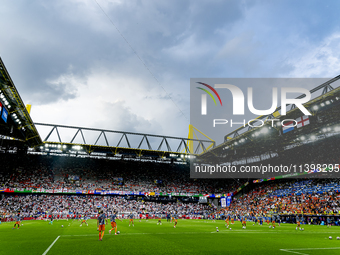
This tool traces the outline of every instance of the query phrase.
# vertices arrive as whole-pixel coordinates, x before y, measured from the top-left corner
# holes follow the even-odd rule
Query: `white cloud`
[[[199,41],[199,40],[195,35],[191,35],[183,39],[177,44],[169,48],[162,50],[171,58],[173,58],[179,61],[183,61],[188,62],[197,61],[197,59],[201,59],[203,57],[208,55],[208,54],[213,52],[212,48],[207,41]]]
[[[319,45],[308,42],[303,42],[303,44],[300,48],[304,49],[298,55],[290,59],[288,62],[293,68],[289,76],[296,77],[334,77],[339,75],[340,65],[340,32],[336,32],[325,38]]]
[[[76,100],[63,100],[47,105],[33,105],[32,110],[32,119],[36,122],[98,128],[133,132],[146,133],[181,136],[185,135],[187,131],[188,122],[186,118],[180,114],[172,101],[156,86],[150,86],[149,82],[144,80],[139,77],[131,77],[112,71],[102,69],[101,71],[95,70],[88,74],[87,78],[76,76],[72,74],[66,74],[62,75],[55,80],[50,82],[58,84],[62,83],[77,88],[77,96]]]

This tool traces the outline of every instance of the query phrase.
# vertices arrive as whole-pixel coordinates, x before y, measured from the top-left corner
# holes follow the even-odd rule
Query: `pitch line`
[[[48,252],[53,246],[60,237],[59,235],[53,242],[45,251],[42,255],[46,255]]]
[[[331,250],[340,249],[340,247],[332,247],[328,248],[305,248],[289,249],[280,249],[280,251],[282,251],[292,253],[303,255],[310,255],[307,253],[297,252],[297,251],[314,250]]]
[[[292,253],[303,255],[309,255],[305,253],[295,252],[290,250],[284,249],[280,249],[280,251],[282,251]]]

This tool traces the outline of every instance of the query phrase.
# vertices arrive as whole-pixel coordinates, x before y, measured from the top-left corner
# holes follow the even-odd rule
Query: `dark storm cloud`
[[[78,89],[71,84],[56,85],[50,82],[56,79],[61,75],[69,73],[84,78],[84,83],[91,68],[96,64],[112,68],[124,65],[127,58],[134,57],[137,64],[142,65],[127,44],[94,1],[63,1],[48,3],[41,1],[22,1],[18,2],[7,2],[6,6],[1,13],[3,18],[10,21],[11,27],[2,23],[2,30],[6,32],[6,37],[1,40],[1,46],[7,50],[1,54],[17,86],[23,95],[38,104],[46,104],[61,100],[75,99]],[[162,78],[162,68],[168,68],[176,72],[178,68],[171,68],[170,65],[180,66],[180,63],[169,60],[167,55],[162,54],[162,50],[170,48],[186,40],[190,36],[195,35],[195,41],[205,41],[214,38],[216,29],[232,24],[242,16],[242,6],[236,1],[214,1],[197,5],[195,1],[137,2],[108,3],[97,1],[150,69],[154,72],[156,77]],[[191,73],[189,65],[184,67],[183,72]],[[129,73],[129,66],[125,69]]]
[[[111,61],[114,66],[124,59],[125,55],[119,48],[119,44],[113,42],[114,36],[105,34],[98,30],[94,30],[88,17],[76,7],[78,5],[55,5],[48,8],[36,1],[31,4],[23,5],[19,7],[11,9],[7,9],[8,12],[2,13],[4,17],[10,18],[15,13],[19,19],[12,19],[13,23],[13,29],[4,26],[4,29],[7,33],[7,37],[2,40],[1,45],[7,50],[1,54],[11,74],[14,81],[21,93],[31,98],[32,97],[36,104],[45,104],[52,103],[60,99],[67,100],[75,97],[77,89],[70,84],[50,83],[61,75],[70,73],[76,76],[83,77],[85,81],[90,68],[99,61],[105,62]]]
[[[78,116],[78,121],[85,121],[87,116],[81,106],[85,105],[91,100],[93,111],[99,125],[100,120],[110,123],[109,117],[102,118],[103,112],[96,107],[102,107],[103,103],[121,100],[129,111],[129,115],[132,119],[125,128],[135,123],[147,130],[158,130],[164,133],[176,133],[178,129],[175,125],[169,128],[169,123],[174,123],[179,119],[183,126],[188,124],[189,114],[189,79],[197,77],[263,77],[310,76],[317,71],[318,76],[326,72],[317,66],[337,66],[337,44],[338,19],[336,3],[326,8],[324,4],[311,1],[301,1],[295,5],[295,1],[114,1],[95,0],[19,1],[3,1],[0,15],[5,22],[0,22],[0,53],[25,103],[32,103],[37,105],[35,114],[40,119],[47,118],[56,123],[61,122],[74,124],[74,116]],[[154,105],[157,105],[157,121],[153,120],[153,115],[145,113],[153,111]],[[75,115],[69,117],[64,113],[71,109]],[[328,22],[320,20],[325,15],[329,18]],[[138,91],[138,95],[130,96],[132,91]],[[120,127],[119,121],[115,119],[115,126]],[[313,70],[305,73],[311,65]],[[136,126],[132,126],[137,130],[142,131]],[[326,47],[318,47],[323,43]]]

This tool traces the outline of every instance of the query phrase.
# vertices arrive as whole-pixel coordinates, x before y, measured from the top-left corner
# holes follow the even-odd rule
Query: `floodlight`
[[[262,128],[261,133],[266,134],[267,134],[269,130],[267,129],[269,128],[264,128],[266,127]]]

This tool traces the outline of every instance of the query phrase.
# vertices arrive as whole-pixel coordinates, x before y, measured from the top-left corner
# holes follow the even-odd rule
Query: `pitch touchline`
[[[59,235],[53,242],[46,250],[42,255],[46,255],[48,252],[53,246],[60,237]]]

